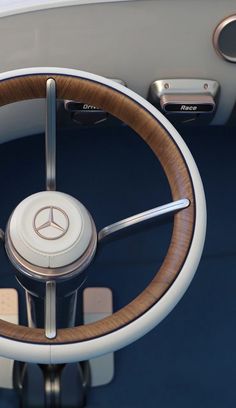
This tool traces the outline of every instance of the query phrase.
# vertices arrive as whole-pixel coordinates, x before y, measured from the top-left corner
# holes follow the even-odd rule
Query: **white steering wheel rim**
[[[166,317],[179,301],[187,289],[195,273],[199,263],[203,248],[206,230],[206,208],[205,197],[202,182],[195,162],[187,146],[177,131],[167,119],[160,112],[144,99],[129,89],[109,79],[86,72],[67,68],[41,67],[37,68],[34,67],[10,71],[0,74],[0,81],[25,75],[40,74],[60,74],[69,75],[99,82],[121,92],[140,104],[156,118],[168,132],[177,145],[183,156],[188,167],[193,184],[195,196],[195,205],[196,213],[194,233],[188,255],[180,272],[171,286],[158,302],[143,315],[138,318],[127,325],[113,332],[97,338],[82,342],[65,344],[32,344],[28,342],[18,341],[12,340],[4,337],[0,337],[0,345],[1,355],[19,361],[41,363],[49,363],[53,364],[80,361],[93,358],[103,354],[117,350],[133,342],[144,335],[152,329]]]

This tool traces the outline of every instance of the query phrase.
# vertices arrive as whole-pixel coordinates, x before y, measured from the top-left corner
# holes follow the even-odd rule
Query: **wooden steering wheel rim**
[[[140,295],[136,297],[133,301],[109,317],[94,323],[77,327],[58,330],[56,339],[46,339],[44,329],[36,329],[23,326],[19,326],[0,320],[0,336],[25,343],[42,344],[55,344],[55,345],[88,341],[116,331],[129,324],[143,315],[159,301],[167,292],[179,274],[184,264],[190,249],[194,232],[196,215],[195,206],[195,194],[192,180],[188,166],[182,153],[172,136],[159,121],[143,106],[122,92],[98,81],[72,75],[58,74],[36,74],[22,75],[0,81],[0,106],[23,100],[39,98],[45,98],[46,80],[53,77],[57,85],[57,99],[79,100],[98,107],[114,115],[124,122],[140,135],[153,151],[161,163],[169,182],[172,194],[173,200],[187,198],[191,201],[189,207],[177,213],[174,217],[174,224],[171,242],[167,254],[161,267],[153,279]]]

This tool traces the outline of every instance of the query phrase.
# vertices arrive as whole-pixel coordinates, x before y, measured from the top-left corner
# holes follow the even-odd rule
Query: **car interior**
[[[236,107],[235,65],[236,61],[236,0],[0,0],[0,184],[1,188],[0,213],[0,407],[7,408],[190,408],[234,408],[236,403],[235,380],[235,312],[236,261],[235,242]]]

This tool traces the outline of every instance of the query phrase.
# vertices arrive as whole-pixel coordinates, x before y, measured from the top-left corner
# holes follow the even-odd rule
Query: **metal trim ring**
[[[85,270],[92,261],[95,255],[97,246],[97,234],[95,225],[93,220],[91,216],[90,217],[92,228],[92,237],[88,247],[86,251],[79,259],[72,263],[64,267],[52,268],[45,268],[33,265],[21,256],[16,250],[14,246],[10,237],[10,228],[11,216],[7,225],[5,235],[5,246],[7,254],[10,260],[15,267],[19,271],[27,276],[39,281],[46,281],[49,279],[53,279],[60,280],[72,278],[81,273]]]
[[[233,14],[223,19],[216,27],[213,34],[213,40],[212,38],[214,48],[219,56],[220,56],[225,60],[229,62],[236,63],[236,56],[234,57],[228,55],[221,50],[220,47],[219,40],[220,42],[220,37],[225,27],[226,27],[233,22],[235,22],[236,24],[236,14]]]

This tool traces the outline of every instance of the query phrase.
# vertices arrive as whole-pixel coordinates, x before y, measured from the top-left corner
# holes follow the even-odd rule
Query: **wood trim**
[[[189,207],[175,215],[172,239],[167,254],[161,267],[147,287],[130,303],[109,317],[94,323],[78,327],[58,330],[57,339],[50,340],[45,338],[44,329],[34,329],[22,326],[17,326],[0,320],[0,336],[31,343],[57,344],[83,341],[102,336],[119,329],[142,315],[162,297],[172,284],[178,275],[188,254],[193,234],[195,222],[195,213],[194,192],[189,172],[183,157],[176,144],[168,133],[158,121],[143,107],[125,95],[105,85],[86,79],[63,75],[29,75],[10,79],[0,82],[0,106],[22,100],[38,98],[45,98],[45,83],[48,78],[55,78],[57,85],[57,99],[64,99],[79,100],[98,107],[116,116],[137,132],[153,151],[161,163],[169,182],[172,194],[174,200],[188,198],[191,203]]]

